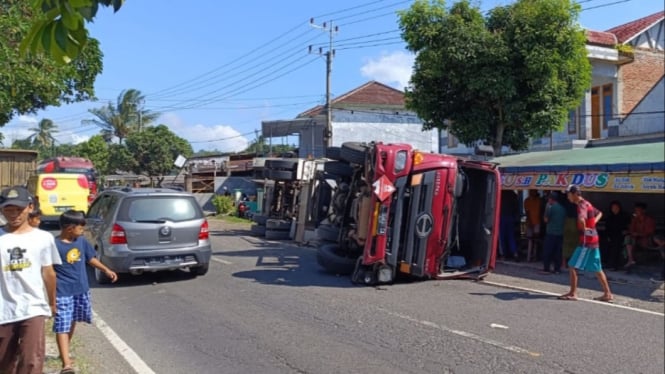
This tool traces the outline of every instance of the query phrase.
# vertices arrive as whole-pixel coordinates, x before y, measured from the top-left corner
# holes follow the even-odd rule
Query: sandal
[[[598,301],[610,303],[612,303],[614,299],[613,296],[607,297],[603,295],[604,296],[601,296],[593,298],[593,300]]]
[[[557,297],[558,300],[575,301],[577,301],[577,297],[575,296],[570,295],[566,294],[567,295],[562,295]]]

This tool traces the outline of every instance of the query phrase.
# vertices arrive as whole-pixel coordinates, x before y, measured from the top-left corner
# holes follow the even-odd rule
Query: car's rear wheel
[[[97,283],[101,285],[104,284],[109,284],[111,283],[111,279],[104,274],[105,273],[100,270],[96,268],[94,270],[95,279]]]
[[[346,256],[339,252],[339,246],[335,243],[328,244],[324,244],[317,249],[317,261],[319,265],[325,269],[325,271],[334,274],[347,275],[353,272],[357,259],[355,258]]]
[[[198,276],[202,276],[206,274],[208,272],[209,268],[209,263],[204,263],[200,265],[191,269],[194,275]]]

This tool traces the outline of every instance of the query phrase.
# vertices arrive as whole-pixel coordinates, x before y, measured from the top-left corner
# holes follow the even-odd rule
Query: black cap
[[[567,187],[566,192],[569,193],[580,194],[581,192],[578,186],[573,184],[572,184]]]
[[[25,187],[19,186],[13,186],[15,187],[4,188],[0,194],[0,208],[11,205],[16,206],[23,208],[27,207],[29,204],[34,203],[34,199]]]

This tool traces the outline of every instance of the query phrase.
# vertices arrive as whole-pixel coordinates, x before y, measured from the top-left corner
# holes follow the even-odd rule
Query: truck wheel
[[[329,244],[324,244],[317,249],[317,262],[325,271],[334,274],[347,275],[354,271],[356,262],[356,258],[350,258],[338,253],[339,251],[339,244],[331,243]]]
[[[250,227],[250,231],[252,235],[261,237],[265,236],[266,228],[266,226],[264,225],[254,224]]]
[[[347,163],[340,161],[329,161],[324,163],[323,167],[325,172],[342,177],[349,177],[353,175],[353,167]]]
[[[262,215],[253,215],[252,219],[257,225],[264,226],[266,225],[266,222],[268,218],[268,216]]]
[[[367,150],[367,146],[365,144],[357,142],[346,142],[342,144],[340,152],[340,158],[345,161],[352,163],[363,165],[364,164]]]
[[[331,242],[338,243],[339,233],[339,229],[332,225],[323,224],[319,226],[316,230],[316,237],[321,240]]]
[[[266,160],[264,166],[265,169],[275,169],[292,170],[296,170],[298,165],[298,160]]]
[[[326,155],[325,153],[326,158],[334,160],[341,160],[340,156],[341,148],[339,147],[330,147],[326,148]]]
[[[269,179],[277,181],[292,181],[296,179],[296,171],[279,170],[269,169],[265,171],[265,172],[267,179]]]
[[[269,230],[290,230],[292,224],[291,220],[269,219],[266,222],[266,229]]]
[[[267,229],[265,233],[265,239],[270,240],[290,240],[290,232],[287,230],[275,230]]]

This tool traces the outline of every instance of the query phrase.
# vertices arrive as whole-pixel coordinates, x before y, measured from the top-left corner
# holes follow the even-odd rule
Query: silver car
[[[203,275],[207,273],[211,256],[208,225],[202,210],[196,200],[191,194],[170,189],[134,188],[125,187],[106,190],[99,194],[88,210],[84,234],[96,250],[98,259],[107,266],[118,273],[142,274],[145,270],[150,272],[188,268],[194,275]],[[111,281],[102,272],[95,270],[95,278],[99,284]]]

